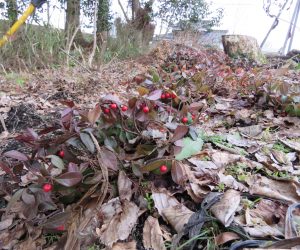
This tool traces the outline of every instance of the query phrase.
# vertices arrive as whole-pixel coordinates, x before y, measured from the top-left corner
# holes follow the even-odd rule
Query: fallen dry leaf
[[[143,244],[146,249],[165,250],[166,248],[163,240],[162,233],[161,229],[159,225],[158,219],[155,218],[151,216],[149,216],[145,222],[143,230]]]
[[[126,175],[124,171],[120,171],[119,173],[118,180],[118,188],[120,199],[123,200],[125,199],[130,200],[132,196],[133,192],[132,189],[132,183],[128,177]]]
[[[240,196],[240,192],[230,189],[225,192],[220,201],[213,205],[210,209],[216,218],[226,227],[230,226],[234,218],[235,213],[239,206],[241,198]]]
[[[240,236],[237,234],[233,232],[225,232],[223,233],[222,233],[216,236],[215,241],[218,246],[226,243],[230,241],[240,239]]]
[[[246,181],[249,186],[249,190],[251,194],[255,194],[262,195],[268,197],[287,201],[291,203],[295,203],[300,202],[299,189],[300,191],[300,184],[297,182],[290,180],[292,181],[288,181],[282,180],[284,181],[273,180],[263,176],[258,175],[254,175],[249,177]]]
[[[126,200],[124,200],[121,206],[121,212],[115,214],[108,223],[103,225],[100,230],[98,235],[101,241],[102,242],[107,246],[112,247],[113,243],[117,242],[119,240],[126,240],[130,234],[133,228],[137,221],[138,217],[139,208],[133,203]]]
[[[106,250],[137,250],[136,246],[136,242],[134,241],[131,241],[127,242],[120,242],[113,244],[112,248],[106,248]]]

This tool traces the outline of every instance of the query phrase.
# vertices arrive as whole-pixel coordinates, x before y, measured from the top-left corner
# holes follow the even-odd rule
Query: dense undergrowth
[[[137,75],[128,87],[128,95],[118,97],[118,93],[101,96],[93,109],[78,106],[72,99],[59,100],[66,108],[61,111],[61,118],[43,128],[29,128],[14,138],[25,146],[22,150],[10,150],[2,153],[1,167],[5,174],[1,182],[4,192],[0,197],[4,208],[1,212],[2,229],[0,235],[2,248],[29,246],[33,249],[54,246],[69,249],[85,248],[90,249],[230,249],[238,249],[236,244],[255,244],[262,247],[267,243],[276,248],[276,244],[287,244],[285,240],[298,236],[297,208],[300,198],[297,192],[299,185],[299,122],[299,109],[298,72],[285,69],[275,70],[255,67],[243,60],[233,61],[217,49],[199,50],[178,46],[162,64],[150,68],[146,74]],[[130,94],[134,88],[137,94]]]

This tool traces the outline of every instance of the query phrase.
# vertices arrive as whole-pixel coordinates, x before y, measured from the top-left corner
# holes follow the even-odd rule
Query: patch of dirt
[[[22,103],[20,105],[12,107],[10,111],[8,112],[7,117],[5,120],[5,123],[7,128],[10,132],[15,131],[23,130],[23,129],[31,127],[36,127],[40,125],[43,121],[43,120],[40,115],[36,112],[35,105]]]

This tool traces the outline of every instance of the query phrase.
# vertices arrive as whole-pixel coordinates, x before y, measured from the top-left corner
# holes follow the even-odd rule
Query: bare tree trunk
[[[136,15],[137,13],[140,8],[140,4],[139,0],[132,0],[132,19],[133,21],[136,17]]]
[[[67,0],[66,17],[65,30],[67,39],[69,40],[72,36],[78,27],[80,27],[80,1],[78,0]],[[78,38],[82,38],[82,34],[80,29],[79,29],[76,36],[76,40]]]
[[[10,25],[17,21],[18,15],[18,11],[17,0],[6,0],[7,11],[7,15],[10,23]]]

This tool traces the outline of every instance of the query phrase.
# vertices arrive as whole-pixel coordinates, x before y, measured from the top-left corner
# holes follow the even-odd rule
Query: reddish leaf
[[[14,179],[14,181],[18,182],[18,178],[16,176],[12,171],[7,165],[0,161],[0,167],[3,171],[7,172],[5,173],[11,175]]]
[[[187,133],[189,129],[189,127],[184,125],[181,125],[177,126],[177,127],[175,131],[172,140],[171,138],[171,142],[174,142],[183,138]]]
[[[70,212],[61,212],[63,213],[56,214],[48,219],[42,226],[49,229],[54,229],[62,225],[63,224],[65,224],[67,220],[68,220],[70,216]]]
[[[79,172],[79,169],[78,165],[72,162],[70,162],[68,166],[68,172]]]
[[[150,93],[146,98],[149,100],[154,100],[152,101],[158,100],[160,99],[162,94],[162,90],[161,89],[157,89],[159,90],[156,90]]]
[[[20,152],[15,150],[13,150],[3,153],[4,156],[11,158],[16,159],[20,161],[27,161],[28,159],[28,157],[24,154]]]
[[[118,160],[115,154],[107,149],[106,148],[102,148],[101,155],[101,159],[102,157],[103,162],[107,167],[109,169],[116,171],[118,171]]]
[[[31,128],[27,128],[25,132],[25,133],[22,134],[17,136],[15,139],[20,141],[29,143],[35,141],[40,138],[39,137],[38,134],[32,129]]]
[[[121,102],[118,96],[116,95],[109,94],[102,98],[103,101],[109,101],[117,104],[118,105],[122,104],[121,103]]]
[[[67,187],[71,187],[77,185],[82,179],[82,174],[79,172],[68,172],[61,175],[57,178],[55,178],[55,181],[62,185]]]

